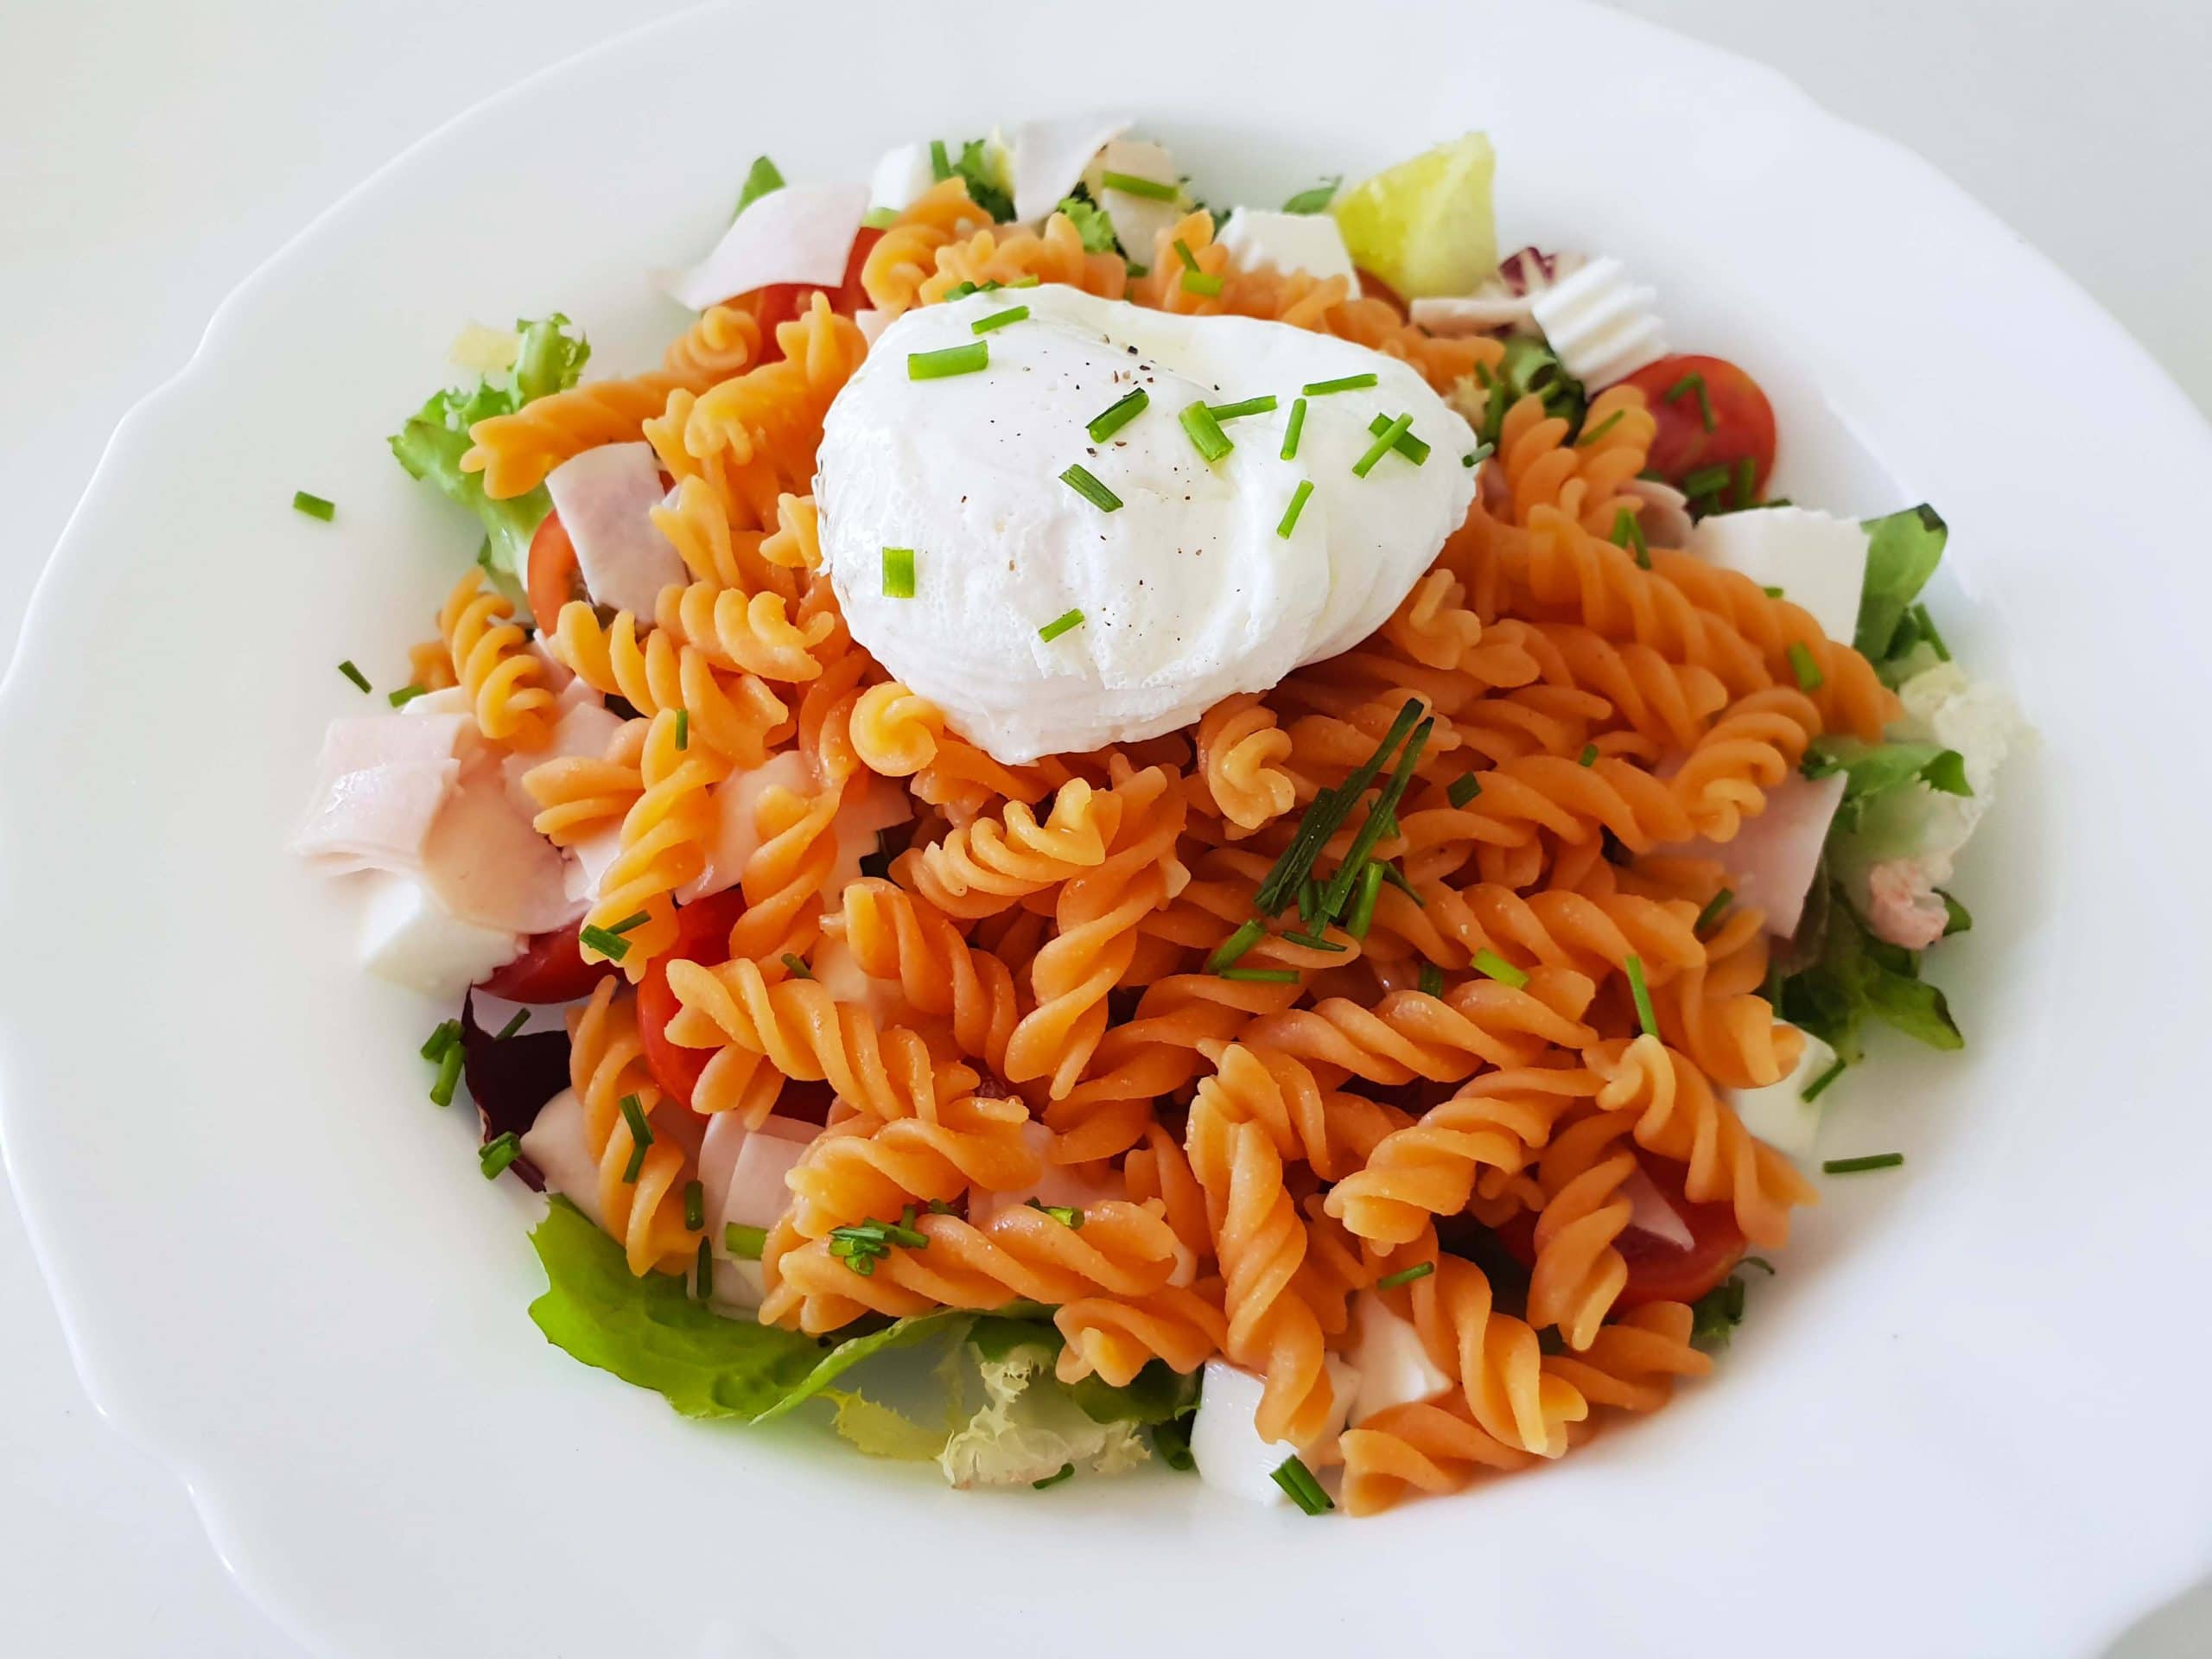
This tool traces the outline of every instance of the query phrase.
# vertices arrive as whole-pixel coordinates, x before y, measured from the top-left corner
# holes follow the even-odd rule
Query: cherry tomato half
[[[1692,1234],[1691,1246],[1684,1249],[1637,1228],[1624,1231],[1614,1243],[1629,1270],[1628,1281],[1614,1306],[1623,1311],[1656,1301],[1694,1302],[1725,1280],[1744,1255],[1747,1245],[1728,1203],[1702,1204],[1688,1202],[1681,1191],[1682,1167],[1637,1149],[1637,1163]],[[1500,1240],[1525,1267],[1535,1265],[1534,1216],[1525,1211],[1497,1230]]]
[[[475,987],[488,995],[519,1003],[545,1004],[566,1002],[589,995],[597,982],[614,969],[612,962],[585,963],[580,956],[579,933],[582,918],[566,927],[531,936],[522,954],[494,971]]]
[[[1626,383],[1643,391],[1658,429],[1649,452],[1649,467],[1669,483],[1680,486],[1695,474],[1719,467],[1730,477],[1729,500],[1734,505],[1734,469],[1747,456],[1754,463],[1753,499],[1762,496],[1774,464],[1777,433],[1772,408],[1762,389],[1747,372],[1727,360],[1711,356],[1679,354],[1665,357],[1630,376]]]
[[[525,588],[531,612],[541,632],[549,632],[556,626],[562,607],[573,599],[588,599],[576,551],[557,512],[550,510],[533,536],[526,561]]]
[[[813,284],[786,283],[771,284],[725,302],[749,306],[762,329],[762,361],[773,361],[782,355],[775,339],[775,327],[802,315],[810,304],[814,293],[829,291],[832,309],[847,317],[870,304],[860,277],[868,253],[883,232],[879,228],[863,227],[855,237],[840,289],[821,291]]]
[[[669,1039],[666,1027],[681,1006],[668,982],[667,963],[677,959],[714,965],[728,959],[729,931],[746,909],[742,891],[733,887],[677,908],[677,936],[671,948],[650,965],[638,986],[638,1014],[641,1043],[647,1068],[667,1095],[689,1107],[700,1076],[713,1051],[685,1047]]]

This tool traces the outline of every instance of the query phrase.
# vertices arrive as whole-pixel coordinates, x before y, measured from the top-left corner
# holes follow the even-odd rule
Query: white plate
[[[1497,3],[1369,8],[1306,29],[1285,13],[1121,0],[1106,10],[964,13],[893,5],[690,14],[544,74],[436,134],[334,208],[225,304],[190,366],[125,420],[42,585],[0,715],[0,1082],[10,1166],[94,1398],[189,1480],[216,1545],[254,1594],[321,1652],[768,1656],[1000,1639],[1069,1655],[1151,1650],[1612,1652],[2081,1654],[2212,1558],[2212,1423],[2196,1406],[2212,1346],[2197,1310],[2212,1263],[2202,1188],[2212,1135],[2195,1054],[2212,1002],[2202,740],[2179,725],[2207,707],[2202,498],[2212,445],[2194,412],[2111,321],[1992,219],[1909,155],[1834,121],[1770,73],[1603,11]],[[1942,963],[1972,1047],[1963,1059],[1896,1052],[1836,1103],[1831,1150],[1908,1149],[1904,1173],[1833,1183],[1711,1384],[1557,1468],[1354,1525],[1253,1511],[1164,1478],[968,1497],[843,1454],[815,1433],[717,1432],[548,1350],[522,1312],[537,1287],[524,1192],[478,1179],[465,1114],[436,1115],[413,1049],[435,1012],[357,975],[340,900],[280,853],[324,718],[363,705],[332,668],[351,656],[386,688],[473,537],[389,461],[381,440],[434,383],[456,326],[563,308],[590,324],[603,366],[642,364],[681,321],[640,275],[707,245],[752,155],[769,149],[792,177],[855,177],[887,143],[1046,111],[1060,93],[1128,99],[1186,156],[1209,197],[1268,200],[1477,124],[1498,140],[1503,235],[1618,251],[1661,288],[1678,341],[1741,358],[1779,394],[1790,494],[1838,507],[1937,501],[1955,530],[1938,609],[1962,655],[2012,679],[2041,731],[1964,883],[1979,925]],[[330,527],[289,511],[296,486],[336,499]]]

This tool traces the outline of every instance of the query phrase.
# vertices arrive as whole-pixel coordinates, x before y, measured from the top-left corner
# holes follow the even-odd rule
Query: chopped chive
[[[1729,488],[1732,480],[1731,468],[1726,464],[1717,464],[1693,471],[1683,479],[1681,486],[1685,496],[1692,499],[1710,495],[1717,498]]]
[[[1093,442],[1103,443],[1145,410],[1149,402],[1147,391],[1141,387],[1129,392],[1087,423],[1086,431]]]
[[[619,937],[626,935],[650,920],[648,912],[639,911],[610,925],[607,931]]]
[[[338,667],[338,671],[354,684],[364,694],[371,693],[372,688],[369,681],[351,660],[341,661]]]
[[[953,177],[953,169],[945,142],[941,139],[933,139],[930,145],[930,156],[933,180],[940,182]]]
[[[1387,862],[1381,865],[1385,880],[1408,895],[1418,908],[1426,908],[1426,904],[1420,893],[1396,866]]]
[[[757,1261],[761,1259],[766,1240],[766,1229],[731,1222],[724,1226],[724,1248],[734,1259]]]
[[[1336,1508],[1307,1465],[1294,1453],[1270,1473],[1274,1481],[1303,1512],[1309,1516],[1319,1516]]]
[[[811,969],[804,960],[794,952],[786,951],[782,954],[780,959],[784,966],[796,978],[810,980],[813,976]]]
[[[679,707],[676,712],[675,730],[675,747],[679,751],[688,750],[690,720],[688,708]]]
[[[580,944],[598,952],[607,959],[619,963],[626,957],[629,947],[628,942],[609,930],[593,925],[586,925],[580,930],[578,937]]]
[[[1379,384],[1379,377],[1375,372],[1369,372],[1306,385],[1300,390],[1307,397],[1324,396],[1343,391],[1373,387]]]
[[[1172,245],[1185,272],[1193,273],[1198,272],[1201,269],[1193,253],[1184,238],[1177,238]]]
[[[1361,868],[1350,913],[1344,924],[1346,931],[1355,938],[1364,939],[1370,928],[1383,877],[1383,865],[1370,861]]]
[[[1389,782],[1379,791],[1376,801],[1353,839],[1339,867],[1324,890],[1324,908],[1330,916],[1342,914],[1351,896],[1354,881],[1363,879],[1362,871],[1386,827],[1395,823],[1395,810],[1410,782],[1413,771],[1435,723],[1432,718],[1421,721],[1408,737]]]
[[[1342,181],[1341,175],[1324,181],[1319,185],[1298,193],[1286,201],[1281,211],[1289,213],[1309,215],[1323,213],[1328,208]]]
[[[1940,662],[1952,661],[1951,652],[1930,617],[1926,604],[1923,602],[1914,606],[1911,613],[1922,638],[1935,652]]]
[[[1039,275],[1033,273],[1020,277],[1004,286],[1018,289],[1033,288],[1041,285],[1042,279]]]
[[[713,1259],[709,1242],[702,1237],[698,1244],[695,1271],[695,1293],[697,1300],[702,1303],[710,1300],[713,1294]]]
[[[495,1179],[521,1156],[518,1135],[514,1131],[506,1131],[488,1141],[480,1150],[480,1170],[486,1180]]]
[[[1397,438],[1395,448],[1415,465],[1423,464],[1431,452],[1431,447],[1408,429]],[[1370,423],[1368,429],[1371,435],[1380,435],[1389,423],[1386,417],[1378,414]]]
[[[1454,780],[1446,789],[1446,799],[1454,809],[1464,809],[1470,801],[1480,796],[1482,790],[1480,780],[1476,774],[1470,772]]]
[[[1215,296],[1222,293],[1224,287],[1224,278],[1218,275],[1185,270],[1179,278],[1179,286],[1184,292],[1207,296]]]
[[[1266,915],[1278,914],[1290,902],[1311,872],[1313,863],[1356,803],[1421,717],[1422,707],[1420,698],[1408,697],[1377,748],[1339,790],[1322,791],[1302,816],[1291,843],[1272,866],[1254,897],[1255,908]]]
[[[1836,1080],[1847,1068],[1847,1062],[1839,1058],[1801,1092],[1801,1100],[1810,1104]]]
[[[1694,923],[1694,931],[1701,938],[1716,921],[1726,912],[1732,903],[1735,896],[1732,889],[1724,887],[1700,911]]]
[[[1592,768],[1599,756],[1599,746],[1592,741],[1586,744],[1578,758],[1578,764],[1584,768]]]
[[[1700,373],[1693,372],[1685,375],[1663,394],[1661,401],[1671,404],[1693,393],[1696,399],[1702,429],[1709,433],[1715,429],[1717,423],[1703,376]]]
[[[1210,411],[1217,422],[1273,411],[1278,407],[1278,398],[1273,394],[1268,394],[1230,404],[1209,406]]]
[[[1296,969],[1232,967],[1220,970],[1217,976],[1227,980],[1252,982],[1282,983],[1296,983],[1300,976]]]
[[[1059,1471],[1050,1476],[1032,1482],[1033,1489],[1040,1491],[1051,1488],[1072,1478],[1076,1471],[1074,1464],[1071,1461],[1064,1464]],[[1109,174],[1106,177],[1110,178],[1116,175]]]
[[[512,1016],[497,1034],[495,1040],[505,1041],[518,1034],[528,1021],[529,1009],[521,1007]]]
[[[1330,919],[1323,909],[1322,882],[1310,877],[1300,884],[1296,901],[1301,921],[1309,929],[1325,926]]]
[[[976,340],[967,344],[925,352],[910,353],[907,359],[910,380],[923,380],[950,377],[981,371],[988,366],[988,340]]]
[[[880,207],[869,210],[861,221],[864,228],[880,230],[887,229],[897,223],[899,216],[897,211],[887,207]]]
[[[1409,429],[1412,417],[1410,413],[1402,413],[1388,425],[1352,467],[1354,475],[1364,479],[1382,456],[1395,448],[1399,440]]]
[[[1419,973],[1417,988],[1421,994],[1432,997],[1440,997],[1445,988],[1443,972],[1435,964],[1423,962]]]
[[[1234,443],[1224,431],[1212,412],[1203,402],[1194,402],[1179,413],[1179,422],[1204,460],[1210,463],[1219,461],[1233,450]]]
[[[1752,457],[1746,455],[1739,458],[1735,464],[1733,479],[1736,504],[1740,510],[1756,505],[1756,464]]]
[[[1275,531],[1279,537],[1287,540],[1292,537],[1304,505],[1315,487],[1310,480],[1302,480],[1295,489]]]
[[[1779,599],[1784,597],[1785,588],[1777,585],[1762,585],[1762,591],[1768,598]]]
[[[334,504],[329,500],[303,491],[296,491],[292,502],[295,511],[325,522],[330,522],[334,515]]]
[[[1787,654],[1793,673],[1801,689],[1808,692],[1818,689],[1824,683],[1824,677],[1808,647],[1801,641],[1792,641],[1788,647]]]
[[[1529,975],[1505,960],[1493,950],[1486,947],[1475,952],[1471,963],[1472,968],[1479,973],[1517,990],[1524,988],[1529,982]]]
[[[1166,183],[1111,169],[1103,171],[1100,176],[1101,188],[1119,190],[1127,194],[1161,201],[1175,201],[1180,195],[1179,185],[1171,182]]]
[[[1279,458],[1287,461],[1296,458],[1306,410],[1306,399],[1302,397],[1294,399]]]
[[[1379,1289],[1396,1288],[1431,1274],[1436,1270],[1434,1262],[1422,1262],[1390,1274],[1376,1281],[1376,1287]]]
[[[1613,543],[1631,551],[1639,568],[1649,569],[1652,567],[1644,535],[1637,515],[1628,507],[1618,508],[1609,538]]]
[[[1586,446],[1595,442],[1621,420],[1626,413],[1626,410],[1617,410],[1595,428],[1585,431],[1576,441],[1576,447]]]
[[[1217,975],[1234,966],[1236,962],[1266,936],[1265,924],[1255,918],[1243,924],[1209,956],[1206,964],[1207,972]]]
[[[912,599],[916,592],[915,553],[911,548],[887,547],[881,548],[880,586],[883,596],[896,599]]]
[[[971,333],[977,335],[984,334],[1019,321],[1025,320],[1031,315],[1027,305],[1020,305],[976,319],[971,324]]]
[[[1641,1029],[1645,1034],[1656,1037],[1659,1034],[1658,1026],[1643,965],[1639,956],[1631,953],[1625,959],[1624,965]]]
[[[442,1108],[450,1105],[461,1075],[465,1056],[463,1045],[457,1039],[447,1047],[440,1058],[437,1074],[428,1096],[434,1103]]]
[[[388,695],[388,702],[393,709],[403,708],[416,698],[428,694],[426,688],[420,685],[411,684],[399,689]]]
[[[1103,512],[1111,512],[1123,505],[1122,499],[1111,489],[1080,464],[1072,464],[1059,475],[1061,480]]]
[[[1036,1198],[1033,1198],[1026,1201],[1027,1207],[1036,1210],[1072,1230],[1080,1230],[1086,1217],[1083,1209],[1064,1205],[1049,1205]]]
[[[702,1181],[692,1179],[684,1185],[683,1196],[684,1225],[688,1230],[697,1231],[704,1226],[704,1190]]]
[[[1829,1174],[1843,1174],[1899,1166],[1905,1161],[1904,1154],[1895,1152],[1823,1161],[1823,1173]]]
[[[1047,644],[1082,625],[1085,619],[1081,608],[1071,608],[1038,630],[1039,639]]]
[[[633,1093],[622,1097],[619,1103],[621,1114],[632,1136],[632,1147],[622,1178],[623,1183],[634,1185],[639,1177],[647,1152],[653,1142],[653,1136],[639,1097]]]
[[[1282,936],[1287,943],[1332,953],[1342,953],[1349,948],[1345,945],[1305,931],[1288,931]],[[1382,866],[1376,865],[1370,867],[1379,870]]]
[[[447,1051],[459,1041],[461,1035],[461,1023],[456,1020],[448,1020],[435,1027],[418,1052],[423,1059],[435,1062],[440,1060]]]

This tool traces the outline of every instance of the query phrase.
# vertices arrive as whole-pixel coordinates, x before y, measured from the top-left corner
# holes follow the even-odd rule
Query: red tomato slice
[[[533,1004],[561,1003],[585,996],[615,967],[612,962],[585,963],[581,957],[579,938],[582,920],[567,927],[532,936],[521,955],[493,972],[475,988],[510,1001]]]
[[[532,614],[541,632],[550,632],[556,626],[562,607],[571,600],[588,597],[582,578],[577,552],[556,512],[549,511],[532,538],[526,562],[525,588]]]
[[[741,890],[732,888],[677,908],[677,936],[671,949],[650,965],[638,988],[638,1007],[641,1044],[647,1067],[666,1094],[690,1107],[699,1077],[713,1052],[682,1046],[668,1039],[665,1029],[680,1006],[667,980],[666,963],[677,959],[714,964],[728,959],[728,933],[746,908]]]
[[[1693,1235],[1691,1245],[1686,1249],[1637,1228],[1623,1232],[1614,1245],[1629,1269],[1629,1278],[1614,1307],[1622,1311],[1656,1301],[1694,1302],[1725,1280],[1745,1254],[1746,1243],[1728,1203],[1698,1204],[1688,1201],[1681,1192],[1681,1167],[1637,1149],[1637,1162]],[[1525,1211],[1496,1230],[1502,1243],[1525,1266],[1534,1266],[1534,1216]]]
[[[1713,356],[1677,354],[1663,358],[1630,376],[1625,383],[1642,389],[1659,427],[1649,453],[1649,467],[1668,482],[1681,486],[1692,474],[1717,466],[1731,475],[1728,500],[1735,505],[1732,479],[1737,462],[1749,456],[1754,466],[1754,499],[1763,494],[1773,467],[1777,445],[1777,427],[1771,405],[1758,383],[1737,365]],[[1701,378],[1705,397],[1700,404],[1693,376]]]
[[[811,284],[774,283],[735,297],[725,303],[749,305],[762,329],[762,362],[773,361],[782,355],[774,334],[779,324],[795,320],[807,309],[816,291],[829,292],[833,311],[848,317],[870,304],[860,277],[868,253],[883,232],[880,229],[863,226],[855,237],[840,289],[825,291]]]

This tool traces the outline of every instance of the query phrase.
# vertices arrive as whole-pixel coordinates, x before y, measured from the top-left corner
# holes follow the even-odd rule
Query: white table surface
[[[341,6],[313,0],[15,0],[0,9],[0,669],[8,663],[30,587],[121,413],[185,361],[216,303],[289,235],[389,156],[479,97],[632,23],[681,9],[664,0],[400,0]],[[1760,58],[1791,75],[1832,110],[1918,149],[2076,277],[2162,360],[2202,409],[2212,410],[2212,335],[2202,302],[2212,253],[2211,11],[2198,0],[1624,0],[1623,9]],[[301,1659],[230,1583],[174,1478],[105,1427],[81,1395],[14,1208],[0,1198],[0,1650],[30,1656]],[[2146,1619],[2107,1659],[2174,1659],[2212,1650],[2212,1586]],[[2093,388],[2052,388],[2054,416],[2094,416]],[[161,1294],[152,1263],[141,1294]]]

